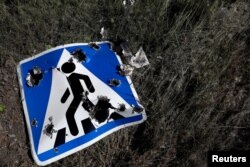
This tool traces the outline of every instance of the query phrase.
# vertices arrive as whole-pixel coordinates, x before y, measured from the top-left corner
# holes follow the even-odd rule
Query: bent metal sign
[[[115,52],[111,50],[109,42],[100,42],[95,44],[80,43],[76,43],[60,46],[46,51],[20,62],[17,68],[24,110],[33,158],[38,165],[46,165],[76,152],[93,144],[104,137],[122,128],[140,123],[146,120],[146,115],[144,109],[139,102],[138,96],[129,76],[120,75],[118,70],[122,63],[120,58]]]

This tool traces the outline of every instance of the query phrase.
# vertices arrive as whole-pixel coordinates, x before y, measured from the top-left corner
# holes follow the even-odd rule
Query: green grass
[[[3,113],[5,110],[6,109],[5,105],[1,104],[0,105],[0,113]]]
[[[134,52],[142,45],[149,58],[150,65],[135,72],[132,78],[142,103],[147,111],[148,119],[144,124],[121,130],[86,149],[55,163],[50,166],[167,166],[205,166],[207,150],[228,150],[232,149],[243,150],[250,150],[249,139],[249,118],[250,101],[249,97],[250,67],[249,55],[250,41],[249,35],[250,31],[250,4],[245,0],[234,1],[218,0],[207,1],[189,0],[137,0],[134,6],[123,7],[121,1],[96,0],[74,1],[65,0],[57,1],[14,0],[14,1],[0,1],[0,45],[1,51],[0,64],[4,69],[4,62],[11,56],[16,62],[52,47],[63,44],[75,42],[87,42],[100,40],[99,30],[103,26],[109,30],[110,38],[116,38],[121,37],[129,40]],[[9,150],[12,159],[3,161],[3,165],[14,165],[12,160],[21,159],[23,167],[33,165],[32,160],[19,154],[27,154],[27,152],[17,153]],[[9,75],[15,75],[13,72],[6,70]],[[4,87],[5,92],[10,88]],[[13,105],[9,103],[6,107]]]

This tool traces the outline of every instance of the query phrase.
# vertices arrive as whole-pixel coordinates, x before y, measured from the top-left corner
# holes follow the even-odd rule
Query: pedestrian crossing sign
[[[146,116],[144,108],[139,102],[138,96],[133,86],[130,76],[122,75],[119,72],[119,68],[122,64],[121,58],[112,50],[110,42],[98,42],[96,43],[76,43],[59,46],[48,50],[30,58],[21,61],[17,67],[19,81],[24,111],[31,147],[32,155],[35,161],[39,165],[46,165],[65,157],[91,145],[108,135],[122,128],[141,123],[146,120]]]

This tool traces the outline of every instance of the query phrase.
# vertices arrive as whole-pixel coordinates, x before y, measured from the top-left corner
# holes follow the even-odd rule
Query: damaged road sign
[[[146,114],[144,108],[139,102],[138,96],[134,88],[131,80],[129,76],[120,75],[117,70],[122,64],[120,57],[111,50],[109,42],[100,42],[95,44],[79,43],[75,43],[56,47],[41,53],[33,57],[21,61],[17,67],[18,75],[22,98],[23,105],[31,147],[33,158],[38,165],[46,165],[65,157],[91,145],[106,136],[122,128],[140,123],[146,120]]]

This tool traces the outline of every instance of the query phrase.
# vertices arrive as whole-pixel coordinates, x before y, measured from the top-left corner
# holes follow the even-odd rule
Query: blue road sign
[[[94,44],[80,43],[76,43],[60,46],[46,51],[20,62],[17,68],[26,121],[32,150],[32,154],[34,159],[38,165],[46,165],[76,152],[91,145],[106,136],[122,128],[140,123],[146,120],[146,114],[139,102],[138,97],[131,80],[129,76],[120,75],[118,71],[122,63],[119,56],[111,50],[109,42],[101,42]]]

